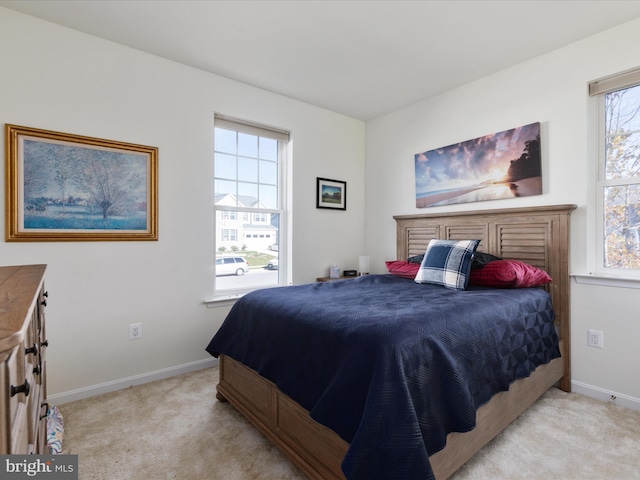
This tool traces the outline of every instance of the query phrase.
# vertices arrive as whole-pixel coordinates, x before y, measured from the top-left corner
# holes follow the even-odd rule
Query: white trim
[[[168,378],[179,375],[212,367],[218,364],[218,359],[210,358],[189,363],[156,371],[129,377],[62,393],[48,396],[47,401],[52,404],[62,404],[112,392],[130,387]]]
[[[573,392],[581,394],[606,402],[611,402],[616,404],[633,410],[640,411],[640,398],[637,398],[611,391],[573,380],[571,383]]]
[[[212,298],[204,301],[205,305],[209,308],[230,305],[234,304],[236,300],[241,298],[247,293],[236,293],[238,294],[223,295]]]
[[[612,275],[591,274],[572,274],[569,275],[575,279],[576,283],[594,285],[640,289],[640,279],[636,278],[611,276]]]

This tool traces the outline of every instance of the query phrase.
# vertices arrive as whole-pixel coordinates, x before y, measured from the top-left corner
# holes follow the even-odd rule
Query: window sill
[[[225,294],[220,290],[220,294],[213,297],[213,298],[202,301],[208,308],[230,305],[247,294],[257,290],[268,288],[275,288],[281,285],[258,285],[244,290],[238,289],[232,290],[228,290],[229,294]],[[287,284],[291,286],[291,283]]]
[[[625,288],[631,288],[640,289],[640,278],[619,277],[608,275],[584,274],[570,274],[575,279],[577,283],[584,284],[605,286]]]
[[[230,305],[245,295],[245,293],[236,293],[238,294],[233,294],[216,297],[212,299],[206,300],[203,303],[209,308],[225,306]]]

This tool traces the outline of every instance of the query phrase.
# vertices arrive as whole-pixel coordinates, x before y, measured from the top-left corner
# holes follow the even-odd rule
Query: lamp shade
[[[359,256],[359,273],[360,275],[364,275],[369,274],[370,265],[370,261],[369,256]]]

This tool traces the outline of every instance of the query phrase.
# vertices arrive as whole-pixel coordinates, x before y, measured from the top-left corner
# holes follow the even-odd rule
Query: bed
[[[547,272],[553,280],[542,288],[506,289],[469,288],[458,292],[389,275],[376,275],[338,282],[321,283],[257,291],[238,301],[206,350],[221,359],[217,399],[230,402],[291,459],[311,479],[378,478],[447,478],[554,384],[570,391],[570,342],[568,256],[569,216],[575,205],[451,213],[396,216],[398,261],[424,253],[431,239],[461,240],[479,239],[478,250],[505,259],[518,259]],[[524,317],[526,343],[498,357],[493,338],[509,338],[510,344],[519,344],[523,329],[507,323],[510,317]],[[414,299],[431,311],[419,322],[415,322]],[[489,329],[476,322],[477,311],[492,322]],[[459,340],[469,330],[472,340]]]

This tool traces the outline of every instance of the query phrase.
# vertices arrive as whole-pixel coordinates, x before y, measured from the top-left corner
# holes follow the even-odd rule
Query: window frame
[[[606,267],[605,210],[605,189],[614,186],[640,185],[640,177],[630,177],[611,179],[606,178],[607,145],[606,116],[606,94],[635,87],[640,85],[640,67],[599,79],[589,84],[589,93],[592,103],[590,109],[595,119],[591,130],[595,139],[592,144],[595,168],[591,169],[591,173],[593,193],[590,197],[594,214],[590,216],[593,227],[588,229],[594,232],[595,240],[592,247],[587,249],[589,256],[587,264],[590,274],[576,277],[579,282],[594,283],[584,279],[588,277],[597,277],[611,280],[610,285],[640,288],[640,268]]]
[[[269,138],[277,140],[277,208],[216,205],[214,200],[213,205],[214,240],[213,245],[213,271],[214,275],[213,290],[214,298],[206,303],[214,303],[218,301],[238,298],[246,293],[258,289],[286,285],[288,281],[287,257],[288,245],[288,200],[289,180],[290,134],[288,130],[268,126],[215,113],[213,133],[214,140],[213,151],[215,157],[215,134],[216,128],[220,128],[246,134]],[[254,223],[256,217],[275,214],[279,215],[278,226],[278,232],[275,239],[269,235],[273,242],[277,241],[281,246],[278,253],[279,266],[277,284],[261,285],[233,288],[219,288],[215,271],[215,264],[218,247],[218,212],[222,215],[234,216],[226,212],[235,212],[236,221],[248,221],[258,226],[267,226],[269,222]],[[215,158],[213,158],[213,174],[212,178],[213,200],[217,194],[215,187],[216,179]],[[248,237],[248,233],[237,231],[237,241],[243,242]]]

